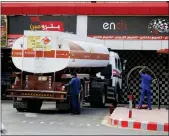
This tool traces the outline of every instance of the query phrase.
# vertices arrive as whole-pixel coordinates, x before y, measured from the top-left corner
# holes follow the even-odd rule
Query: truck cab
[[[106,93],[106,100],[104,101],[109,102],[111,102],[116,103],[115,105],[119,102],[121,101],[122,89],[122,72],[123,70],[122,65],[122,61],[120,59],[119,55],[116,53],[112,51],[110,51],[109,54],[109,64],[107,68],[106,68],[101,72],[97,73],[96,77],[103,79],[101,80],[105,80],[109,82],[110,83],[105,86],[107,86],[105,90],[106,90],[105,95]]]
[[[110,51],[110,57],[109,64],[111,64],[112,68],[112,77],[111,75],[112,83],[112,87],[114,87],[115,96],[117,101],[120,101],[121,97],[122,85],[122,64],[119,55],[117,53],[113,52]]]

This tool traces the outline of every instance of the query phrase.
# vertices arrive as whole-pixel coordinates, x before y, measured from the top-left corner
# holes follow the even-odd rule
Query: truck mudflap
[[[42,90],[22,90],[12,89],[8,89],[8,93],[7,97],[18,98],[26,98],[39,99],[54,100],[66,100],[67,98],[67,92],[60,91],[56,91]]]

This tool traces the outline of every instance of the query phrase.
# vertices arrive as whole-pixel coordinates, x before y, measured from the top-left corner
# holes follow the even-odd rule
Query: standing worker
[[[81,87],[80,79],[78,78],[76,73],[74,73],[73,72],[71,81],[67,84],[64,85],[66,86],[70,86],[71,101],[72,113],[75,114],[80,114],[80,108],[79,95]]]
[[[142,108],[142,104],[144,99],[145,91],[147,94],[147,99],[148,109],[151,110],[152,109],[151,106],[151,86],[152,78],[148,73],[146,69],[143,74],[142,71],[146,68],[143,68],[143,69],[139,71],[139,75],[141,76],[141,81],[142,79],[141,84],[141,94],[139,104],[138,109],[141,109]],[[154,83],[154,80],[153,81]]]

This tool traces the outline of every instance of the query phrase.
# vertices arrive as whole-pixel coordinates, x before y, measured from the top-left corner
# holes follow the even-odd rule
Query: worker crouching
[[[67,84],[65,84],[66,88],[68,85],[70,88],[71,102],[71,108],[72,108],[71,110],[72,114],[80,114],[80,108],[79,95],[81,87],[81,83],[79,78],[78,78],[76,73],[74,73],[73,72],[71,81]]]

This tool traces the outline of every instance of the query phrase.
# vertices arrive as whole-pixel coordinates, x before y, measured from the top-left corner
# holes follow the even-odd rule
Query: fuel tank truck
[[[81,109],[83,106],[83,102],[85,101],[89,102],[92,107],[98,107],[103,106],[107,103],[112,103],[116,105],[120,97],[121,88],[122,84],[122,70],[121,61],[117,53],[110,50],[103,44],[99,40],[67,33],[52,31],[24,31],[24,36],[16,40],[12,48],[12,59],[13,63],[18,70],[19,68],[19,72],[12,73],[15,80],[10,89],[8,89],[8,97],[12,97],[14,101],[12,106],[20,112],[24,111],[33,112],[39,112],[41,108],[43,101],[56,101],[56,108],[59,110],[70,110],[71,106],[70,101],[70,89],[68,88],[64,89],[63,86],[70,81],[72,72],[76,72],[81,81],[81,89],[79,97]]]

